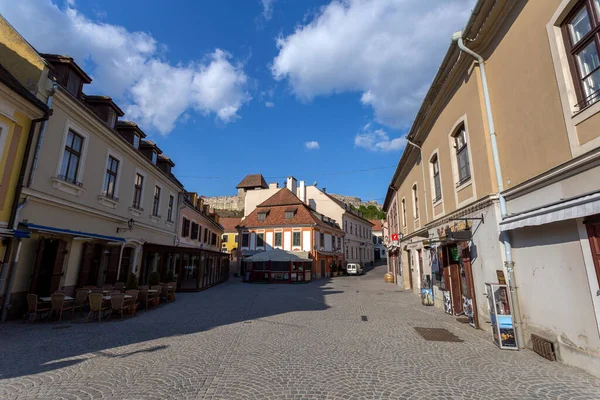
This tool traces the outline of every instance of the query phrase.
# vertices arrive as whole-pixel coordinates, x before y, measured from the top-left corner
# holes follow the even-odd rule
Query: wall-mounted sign
[[[406,245],[406,249],[409,250],[415,250],[420,248],[421,246],[421,242],[413,242],[415,243],[410,243]]]
[[[399,235],[397,234],[392,234],[392,241],[394,242],[398,242],[399,240]]]
[[[506,284],[505,275],[504,277],[504,272],[501,270],[496,270],[497,277],[498,279],[498,283],[501,284]]]

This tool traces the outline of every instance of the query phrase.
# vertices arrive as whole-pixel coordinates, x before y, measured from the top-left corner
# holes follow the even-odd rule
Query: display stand
[[[518,350],[518,345],[516,339],[510,302],[509,289],[506,284],[486,283],[487,289],[488,304],[490,311],[491,326],[493,339],[497,346],[502,349]]]

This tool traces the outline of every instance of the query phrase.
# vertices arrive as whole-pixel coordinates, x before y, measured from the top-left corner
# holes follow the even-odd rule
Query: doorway
[[[325,277],[325,267],[326,263],[325,259],[321,259],[320,265],[321,271],[321,278]]]
[[[63,240],[52,238],[42,238],[38,245],[31,283],[29,293],[37,294],[39,296],[49,296],[60,288],[60,282],[63,274],[62,269],[67,251],[67,242]]]
[[[410,287],[411,291],[413,288],[413,266],[414,262],[413,259],[412,252],[413,251],[409,250],[407,251],[408,265],[409,289]]]

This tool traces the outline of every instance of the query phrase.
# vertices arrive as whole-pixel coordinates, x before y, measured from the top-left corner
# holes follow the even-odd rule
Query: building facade
[[[600,132],[597,127],[600,120],[598,44],[600,12],[596,0],[541,0],[500,2],[480,0],[463,31],[456,34],[408,135],[409,141],[391,182],[391,189],[397,201],[388,193],[384,210],[399,214],[404,285],[416,291],[423,286],[433,286],[437,304],[454,314],[465,314],[473,326],[482,328],[494,323],[487,307],[491,293],[483,291],[486,283],[506,283],[510,287],[506,301],[514,323],[513,347],[533,347],[533,343],[546,342],[559,360],[597,374],[600,369],[600,201]]]
[[[384,244],[383,221],[381,220],[369,220],[373,226],[372,229],[372,240],[373,244],[374,260],[376,261],[387,260],[387,250]]]
[[[223,231],[221,243],[221,251],[237,256],[237,250],[239,246],[239,238],[238,233],[236,227],[240,222],[242,218],[220,218],[220,222],[223,227]]]
[[[238,252],[240,258],[250,256],[259,252],[276,249],[305,254],[313,260],[311,276],[316,279],[331,275],[332,265],[337,269],[343,265],[343,258],[342,245],[344,234],[336,221],[317,212],[299,199],[294,193],[287,188],[283,188],[261,204],[238,224],[238,236],[240,240],[240,246]]]

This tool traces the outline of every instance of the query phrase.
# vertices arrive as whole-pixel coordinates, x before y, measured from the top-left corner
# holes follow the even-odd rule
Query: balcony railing
[[[575,105],[579,110],[580,111],[581,111],[590,106],[599,100],[600,100],[600,90],[598,90],[592,93],[580,102]]]
[[[65,182],[81,187],[83,186],[83,184],[82,182],[78,182],[75,178],[70,178],[64,175],[58,175],[57,178]]]

